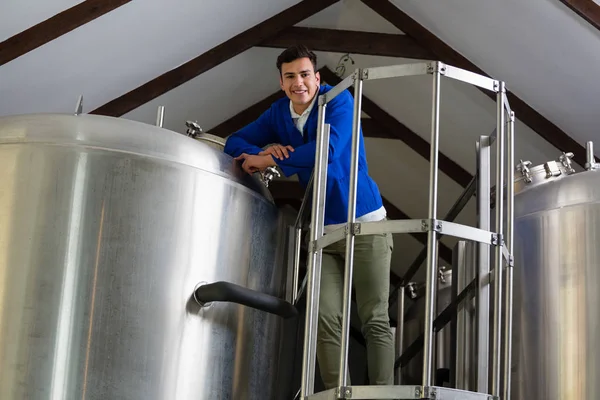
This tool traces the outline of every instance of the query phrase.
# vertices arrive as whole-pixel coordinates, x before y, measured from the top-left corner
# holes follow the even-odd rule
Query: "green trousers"
[[[393,385],[394,339],[390,329],[388,309],[390,264],[393,247],[392,234],[355,236],[353,280],[358,312],[362,325],[362,332],[366,342],[369,379],[371,385]],[[341,347],[343,288],[344,278],[346,241],[342,240],[324,249],[322,261],[322,270],[319,305],[319,315],[317,349],[317,357],[322,380],[327,389],[336,388],[338,384],[340,345]],[[348,375],[348,385],[350,385],[350,380]]]

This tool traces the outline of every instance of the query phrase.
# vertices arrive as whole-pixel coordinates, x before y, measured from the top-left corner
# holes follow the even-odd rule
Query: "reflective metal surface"
[[[513,361],[512,398],[521,400],[538,399],[552,400],[600,398],[600,357],[598,357],[600,316],[598,309],[600,302],[600,249],[598,242],[600,235],[600,172],[593,170],[559,177],[523,187],[515,184],[515,238]]]
[[[226,281],[283,298],[285,277],[280,244],[285,237],[276,208],[267,198],[264,186],[235,167],[230,157],[184,135],[132,121],[96,116],[35,115],[0,118],[0,399],[125,399],[129,400],[220,399],[279,399],[276,389],[287,376],[286,364],[278,365],[283,320],[275,316],[231,303],[215,303],[200,310],[191,297],[198,282]]]
[[[411,300],[411,288],[406,289],[408,306],[404,316],[403,339],[403,348],[407,349],[424,331],[425,295],[425,284],[421,283],[415,286],[414,294],[415,298]],[[436,385],[448,384],[449,380],[449,368],[451,368],[451,327],[449,322],[442,330],[434,334],[433,359],[432,375]],[[452,302],[452,270],[446,270],[441,267],[438,271],[436,289],[436,317]],[[421,377],[423,361],[423,354],[421,349],[402,370],[402,384],[417,384],[421,382]]]

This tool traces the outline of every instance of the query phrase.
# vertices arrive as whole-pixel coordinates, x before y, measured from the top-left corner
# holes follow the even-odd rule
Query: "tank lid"
[[[122,118],[85,114],[74,115],[62,114],[26,114],[0,117],[0,144],[19,143],[41,143],[49,145],[66,145],[87,147],[91,149],[122,152],[144,156],[191,166],[221,176],[244,186],[271,201],[272,197],[269,191],[257,176],[250,176],[244,172],[232,157],[200,141],[179,133],[152,125]]]
[[[574,153],[567,153],[563,152],[557,160],[548,161],[542,164],[532,167],[530,161],[526,161],[520,160],[515,169],[514,190],[515,194],[535,186],[559,179],[561,179],[576,172],[574,168],[571,159]]]

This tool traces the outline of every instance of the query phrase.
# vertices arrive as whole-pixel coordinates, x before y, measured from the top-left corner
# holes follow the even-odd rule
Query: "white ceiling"
[[[251,3],[243,0],[178,0],[166,6],[164,1],[146,0],[131,2],[11,62],[0,67],[0,115],[40,112],[72,113],[79,95],[84,94],[84,112],[88,112],[201,54],[220,43],[295,4],[298,0],[255,0]],[[395,4],[495,78],[506,80],[508,88],[581,143],[595,138],[598,82],[594,73],[600,69],[600,34],[556,0],[504,0],[461,0],[450,2],[434,0],[402,0]],[[279,90],[275,59],[281,49],[252,48],[159,97],[126,114],[124,118],[154,124],[157,106],[166,106],[164,128],[184,132],[186,120],[196,120],[207,130]],[[413,218],[425,218],[427,210],[429,163],[400,141],[383,139],[366,139],[370,169],[384,196]],[[475,141],[480,134],[489,134],[495,127],[495,103],[478,90],[461,83],[444,79],[442,87],[441,130],[441,151],[469,171],[474,173]],[[431,76],[365,82],[364,94],[427,141],[430,136]],[[302,26],[394,33],[400,31],[357,0],[342,1],[297,25]],[[62,0],[27,2],[10,0],[0,15],[0,41],[78,3]],[[556,157],[561,153],[518,120],[516,127],[516,159],[528,159],[537,164]],[[394,268],[399,272],[407,267],[423,246],[408,235],[397,235]],[[439,212],[442,217],[462,191],[461,187],[442,173],[439,184]],[[351,55],[355,63],[346,69],[416,62],[394,58]],[[319,64],[334,70],[343,54],[318,52]],[[470,204],[458,221],[474,224],[474,205]]]
[[[2,0],[0,16],[0,42],[41,22],[57,14],[82,2],[83,1],[65,0],[54,0],[50,1],[44,0]]]
[[[600,32],[568,8],[558,0],[466,0],[450,1],[428,0],[392,0],[397,6],[476,65],[497,79],[505,80],[509,89],[584,146],[587,140],[598,140],[598,110],[600,106],[598,70],[600,72]],[[574,149],[562,149],[569,152]]]
[[[85,111],[90,111],[207,51],[230,38],[295,4],[299,0],[252,0],[252,7],[240,7],[240,0],[179,0],[167,3],[162,0],[145,0],[131,2],[11,62],[0,67],[0,115],[37,112],[73,112],[79,95],[83,94]],[[22,2],[22,8],[30,7],[29,2]]]

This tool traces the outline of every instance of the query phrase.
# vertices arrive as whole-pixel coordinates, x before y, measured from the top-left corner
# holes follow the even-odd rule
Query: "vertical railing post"
[[[342,332],[339,371],[339,386],[344,388],[347,384],[348,366],[348,352],[350,321],[352,280],[353,278],[354,244],[355,235],[352,228],[356,218],[356,205],[357,183],[360,143],[361,102],[362,98],[362,88],[363,82],[362,69],[358,69],[355,73],[354,94],[354,103],[352,137],[352,151],[350,165],[350,177],[348,203],[346,247],[345,258],[344,284],[343,295]]]
[[[404,328],[405,297],[405,287],[404,282],[399,288],[397,294],[398,298],[397,303],[397,323],[395,343],[396,350],[394,360],[398,359],[402,354],[403,350]],[[395,384],[399,386],[402,382],[402,367],[397,367],[395,374]]]
[[[505,113],[504,104],[506,95],[504,82],[498,82],[497,107],[497,132],[496,147],[497,151],[496,166],[496,199],[495,230],[498,235],[495,251],[494,280],[494,306],[493,321],[492,380],[492,395],[500,396],[501,361],[502,331],[502,313],[503,251],[504,195],[504,143]]]
[[[490,294],[490,246],[479,242],[477,256],[477,273],[476,312],[476,360],[476,390],[480,393],[488,393],[489,371],[489,358]],[[483,230],[490,231],[490,215],[491,189],[490,173],[491,165],[491,138],[487,136],[481,136],[477,144],[477,205],[478,227]]]
[[[433,322],[435,315],[435,308],[437,269],[437,232],[432,225],[428,232],[427,244],[426,275],[426,285],[425,308],[423,363],[423,386],[431,386],[432,378]],[[432,62],[433,70],[432,110],[431,131],[430,162],[429,191],[429,204],[428,217],[431,223],[436,219],[437,215],[438,164],[439,134],[440,92],[440,84],[441,76],[440,72],[441,62]]]
[[[504,383],[502,400],[510,400],[511,384],[512,350],[512,329],[513,307],[513,264],[514,256],[513,252],[514,248],[513,244],[514,230],[514,131],[514,112],[511,112],[509,118],[508,132],[507,136],[508,146],[508,154],[507,201],[507,222],[506,245],[511,258],[507,266],[506,281],[505,317],[504,358]]]
[[[312,207],[308,264],[307,279],[307,297],[304,342],[302,375],[301,398],[314,394],[314,382],[316,362],[316,350],[321,273],[322,249],[315,249],[316,240],[323,236],[325,204],[325,191],[327,174],[329,139],[329,125],[325,125],[326,104],[323,97],[319,98],[318,120],[314,174],[314,180],[312,198]]]

